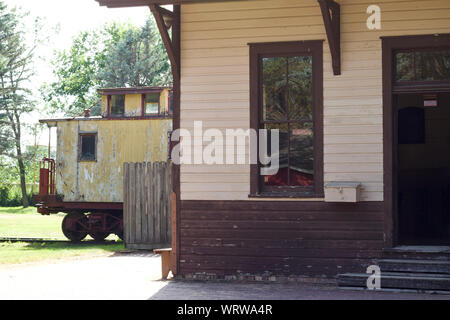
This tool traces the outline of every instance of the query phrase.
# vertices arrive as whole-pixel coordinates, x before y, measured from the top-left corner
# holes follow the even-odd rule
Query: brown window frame
[[[261,128],[262,106],[260,93],[261,89],[262,76],[261,61],[262,57],[282,57],[307,55],[312,56],[313,86],[313,119],[314,141],[314,183],[312,187],[290,186],[270,188],[262,186],[259,164],[251,164],[250,173],[250,197],[274,197],[297,198],[321,198],[324,196],[323,185],[323,40],[313,40],[309,41],[282,42],[266,43],[250,43],[250,128],[257,131]],[[259,153],[259,142],[258,144],[258,155]]]
[[[437,47],[430,46],[422,47],[411,48],[401,49],[395,49],[392,54],[393,78],[393,88],[395,93],[407,93],[404,91],[415,91],[420,90],[435,91],[439,91],[450,87],[450,80],[417,80],[397,81],[395,78],[397,71],[397,64],[396,55],[399,53],[407,53],[424,52],[428,52],[436,50],[450,50],[450,46],[448,44],[447,46]]]
[[[395,79],[396,71],[396,60],[395,58],[397,53],[418,52],[427,52],[435,50],[450,50],[449,34],[443,34],[439,35],[430,35],[408,36],[380,37],[384,42],[385,50],[390,50],[390,65],[392,76],[391,82],[393,94],[410,93],[415,93],[419,92],[423,93],[432,92],[450,92],[450,81],[446,80],[426,80],[396,81]]]
[[[118,93],[116,94],[109,94],[107,97],[107,117],[110,118],[121,118],[125,116],[126,102],[126,94]],[[113,95],[123,95],[124,99],[124,109],[122,114],[118,114],[112,115],[111,112],[111,99]]]
[[[98,137],[97,132],[80,132],[78,138],[78,162],[96,162],[97,160],[97,145]],[[85,136],[94,136],[95,138],[95,144],[94,155],[94,159],[82,159],[82,145],[83,137],[87,137]]]
[[[157,91],[159,92],[150,92],[142,93],[141,98],[142,113],[142,117],[149,118],[157,118],[162,116],[161,113],[161,91]],[[159,113],[155,114],[146,113],[145,106],[145,96],[148,94],[158,94],[159,97],[158,102],[158,112]]]

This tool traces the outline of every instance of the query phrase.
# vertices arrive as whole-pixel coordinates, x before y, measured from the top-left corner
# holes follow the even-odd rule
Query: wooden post
[[[169,248],[165,249],[155,249],[154,252],[156,254],[160,254],[161,256],[161,263],[162,275],[162,279],[167,279],[169,272],[170,272],[172,263],[171,262],[171,251],[173,251]]]
[[[135,234],[136,236],[135,243],[140,243],[142,242],[141,223],[141,212],[140,208],[141,204],[141,196],[140,198],[141,193],[140,191],[142,187],[141,182],[141,176],[142,178],[141,170],[141,166],[140,162],[135,164],[136,168],[136,186],[135,193],[136,197],[135,204]]]
[[[129,242],[128,237],[128,231],[126,227],[128,224],[126,219],[128,218],[129,214],[128,206],[129,202],[129,186],[128,182],[129,174],[129,167],[128,163],[124,163],[123,166],[123,229],[124,235],[123,233],[125,243]]]
[[[172,266],[171,265],[172,272],[175,276],[176,275],[178,270],[177,265],[176,257],[177,249],[176,233],[177,227],[176,211],[177,197],[175,192],[172,192],[171,197],[171,221],[172,243],[172,253],[171,251],[172,258],[171,260]]]
[[[147,217],[148,229],[149,234],[148,239],[149,243],[155,243],[154,231],[155,229],[154,224],[155,220],[153,214],[151,214],[153,206],[154,201],[153,200],[153,189],[154,191],[153,182],[153,176],[152,163],[148,162],[150,163],[147,163],[147,179],[149,186],[149,187],[147,191],[147,211],[148,219]]]

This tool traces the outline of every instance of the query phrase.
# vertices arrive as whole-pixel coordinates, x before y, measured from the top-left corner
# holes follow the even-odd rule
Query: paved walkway
[[[53,300],[78,299],[137,300],[145,299],[168,300],[220,300],[224,299],[235,300],[297,300],[301,299],[308,300],[335,299],[345,300],[356,299],[417,299],[422,300],[441,299],[450,300],[450,296],[412,293],[377,292],[345,290],[327,286],[315,286],[304,284],[257,284],[169,281],[160,281],[160,257],[152,254],[144,253],[142,254],[122,254],[109,257],[96,258],[55,263],[12,267],[0,267],[0,299],[4,300],[15,299],[48,299]]]
[[[436,300],[450,300],[450,296],[413,293],[405,292],[374,292],[358,290],[346,290],[328,286],[315,286],[304,284],[259,284],[215,283],[193,282],[172,282],[163,287],[156,293],[149,298],[156,300],[181,299],[192,300]]]

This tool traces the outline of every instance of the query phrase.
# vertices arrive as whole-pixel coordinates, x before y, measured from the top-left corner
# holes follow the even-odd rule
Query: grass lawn
[[[0,243],[0,266],[11,264],[18,264],[43,261],[48,260],[56,260],[68,258],[76,258],[102,256],[119,251],[124,249],[123,241],[103,244],[101,244],[88,241],[76,244],[68,243],[24,243],[20,242],[16,243]]]
[[[56,214],[48,216],[44,216],[38,213],[34,207],[30,207],[25,209],[21,207],[14,207],[8,208],[0,207],[0,237],[39,238],[63,239],[67,240],[63,234],[61,228],[61,224],[64,214]]]
[[[122,241],[118,241],[118,237],[114,235],[110,235],[106,240],[114,240],[118,242],[110,243],[94,243],[90,241],[84,241],[78,244],[64,243],[0,243],[0,265],[31,262],[46,260],[61,259],[71,257],[80,257],[104,255],[113,252],[123,250],[124,246]],[[48,238],[66,240],[61,230],[61,224],[64,214],[55,214],[48,216],[43,216],[36,212],[36,208],[32,207],[24,209],[21,207],[14,207],[10,208],[0,208],[0,237]],[[85,240],[90,240],[89,235]]]

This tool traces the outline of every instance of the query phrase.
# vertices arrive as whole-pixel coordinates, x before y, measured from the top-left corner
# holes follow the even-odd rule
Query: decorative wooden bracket
[[[321,9],[327,36],[331,53],[333,70],[334,75],[341,75],[341,56],[340,33],[340,4],[332,0],[318,0]]]
[[[173,26],[176,24],[179,26],[180,16],[171,11],[154,4],[150,4],[149,6],[152,13],[153,14],[167,52],[169,59],[171,63],[172,71],[174,78],[179,78],[180,74],[180,56],[178,46],[174,44],[173,40],[174,34],[174,30]],[[169,29],[173,28],[172,29],[172,40],[169,34]]]

